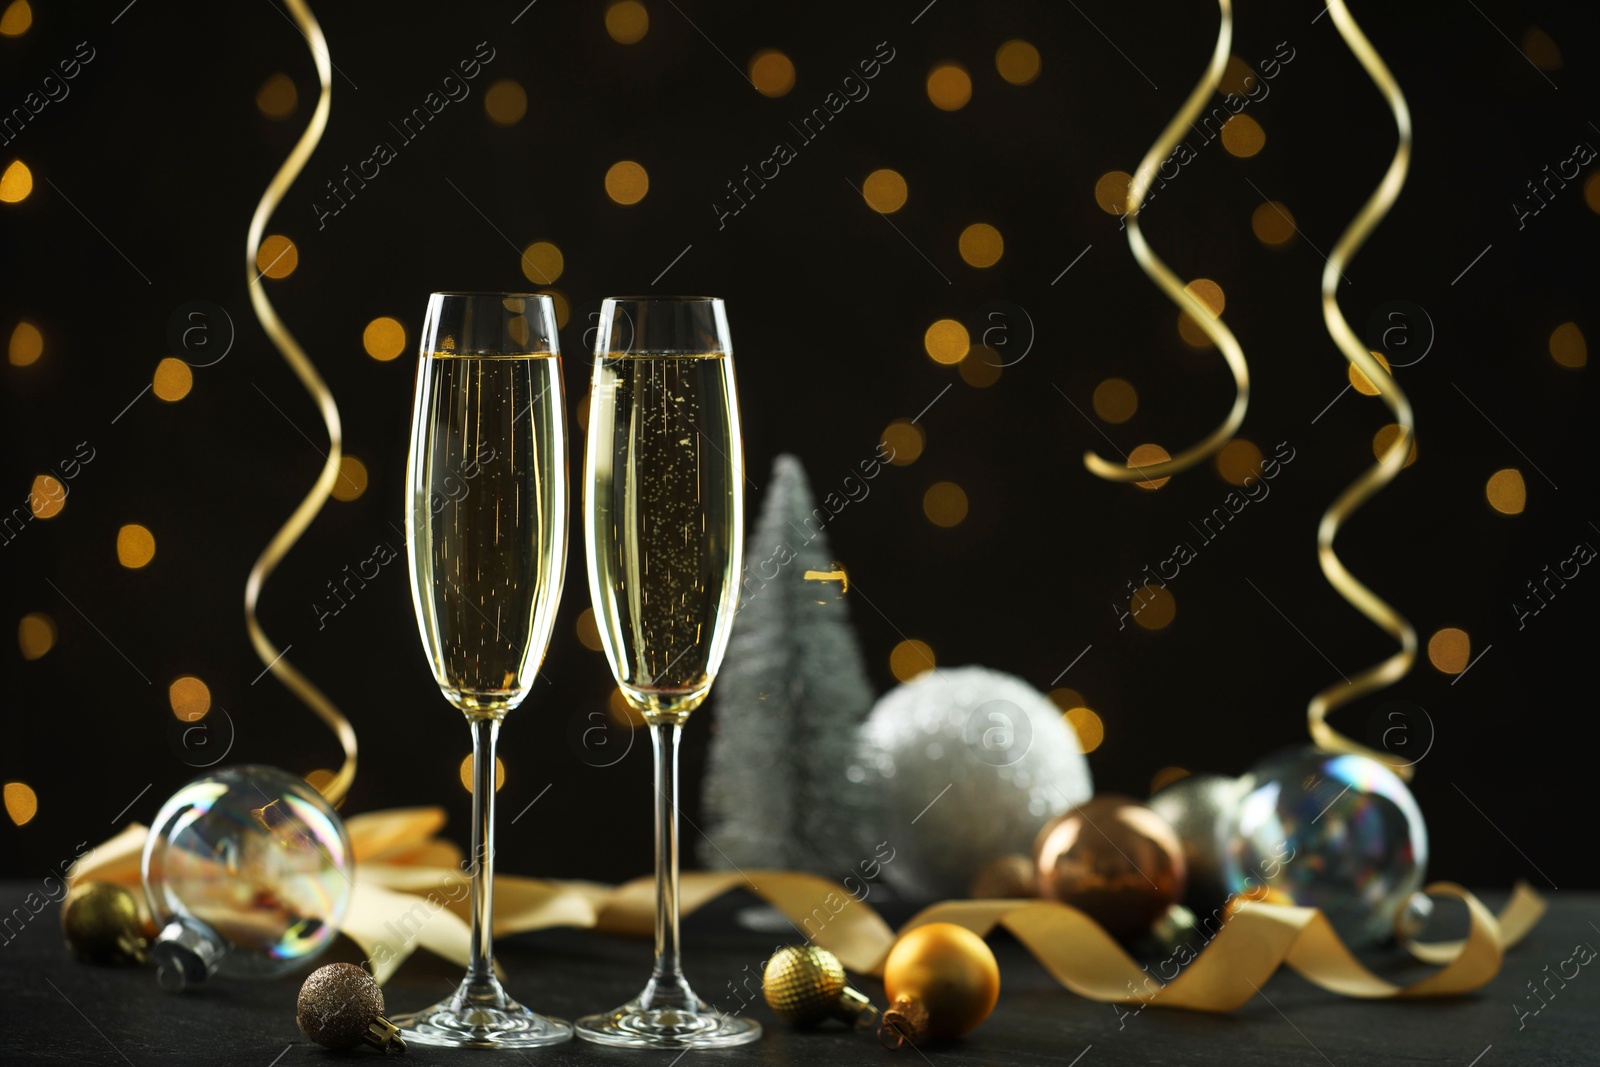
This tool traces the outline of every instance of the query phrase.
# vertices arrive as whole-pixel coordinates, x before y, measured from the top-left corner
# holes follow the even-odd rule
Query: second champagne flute
[[[742,552],[743,506],[742,446],[728,329],[722,300],[703,297],[606,299],[602,306],[590,396],[585,485],[585,522],[590,590],[604,648],[622,695],[650,726],[655,762],[656,937],[654,973],[639,996],[611,1012],[578,1019],[579,1037],[603,1044],[641,1048],[686,1049],[738,1045],[758,1039],[762,1030],[756,1021],[724,1014],[699,999],[682,973],[679,948],[677,796],[677,751],[682,725],[707,696],[725,650],[737,604]]]

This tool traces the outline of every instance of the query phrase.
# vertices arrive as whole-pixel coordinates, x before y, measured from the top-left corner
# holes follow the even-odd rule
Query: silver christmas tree
[[[758,524],[746,541],[740,605],[713,697],[713,734],[703,794],[709,823],[698,853],[709,867],[776,867],[807,870],[839,879],[872,854],[866,840],[867,787],[847,775],[857,758],[857,731],[874,701],[839,579],[818,580],[836,569],[824,529],[831,512],[815,505],[801,462],[791,454],[777,457]]]

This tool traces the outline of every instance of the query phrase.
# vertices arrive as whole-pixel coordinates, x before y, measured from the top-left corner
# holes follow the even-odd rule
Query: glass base
[[[475,983],[465,979],[452,996],[426,1009],[392,1017],[391,1022],[401,1029],[404,1040],[422,1045],[476,1048],[527,1048],[557,1044],[571,1040],[575,1031],[572,1024],[563,1020],[538,1014],[524,1007],[509,996],[497,980],[491,977],[487,983]]]
[[[762,1034],[761,1025],[754,1020],[721,1013],[701,1002],[684,980],[652,980],[640,996],[613,1011],[584,1017],[577,1020],[577,1034],[582,1040],[618,1047],[662,1049],[700,1049],[736,1046],[756,1041]]]

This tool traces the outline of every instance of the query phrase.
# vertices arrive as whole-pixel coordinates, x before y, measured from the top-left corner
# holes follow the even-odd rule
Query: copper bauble
[[[995,858],[981,868],[969,887],[968,896],[974,899],[1032,898],[1035,894],[1037,874],[1031,858],[1022,854],[1010,853]]]
[[[892,1049],[907,1039],[914,1044],[924,1037],[951,1038],[965,1034],[985,1020],[992,1011],[998,998],[1000,981],[997,960],[982,938],[963,926],[940,922],[919,926],[904,934],[895,944],[884,964],[884,990],[891,1003],[879,1030],[880,1039]]]
[[[778,950],[767,962],[763,978],[763,994],[768,1005],[780,1018],[799,1026],[810,1026],[834,1017],[853,1026],[871,1021],[878,1014],[864,995],[849,987],[843,966],[834,954],[816,945],[791,945]]]
[[[1125,796],[1104,793],[1054,819],[1041,830],[1034,847],[1039,896],[1065,903],[1084,911],[1115,936],[1126,939],[1143,933],[1184,895],[1186,871],[1181,842],[1171,826],[1150,809]]]

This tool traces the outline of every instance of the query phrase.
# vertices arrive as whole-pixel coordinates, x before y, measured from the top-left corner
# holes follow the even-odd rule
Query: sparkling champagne
[[[547,647],[563,581],[567,538],[567,457],[560,358],[549,354],[478,356],[433,352],[420,369],[413,436],[423,444],[413,453],[408,478],[411,499],[406,522],[414,605],[434,675],[446,698],[469,715],[500,715],[519,704],[531,686]]]
[[[591,592],[601,638],[621,690],[632,705],[652,721],[682,721],[705,698],[724,653],[737,602],[742,547],[743,471],[732,361],[719,355],[644,354],[600,356],[592,384],[587,454],[589,495],[585,509]]]

